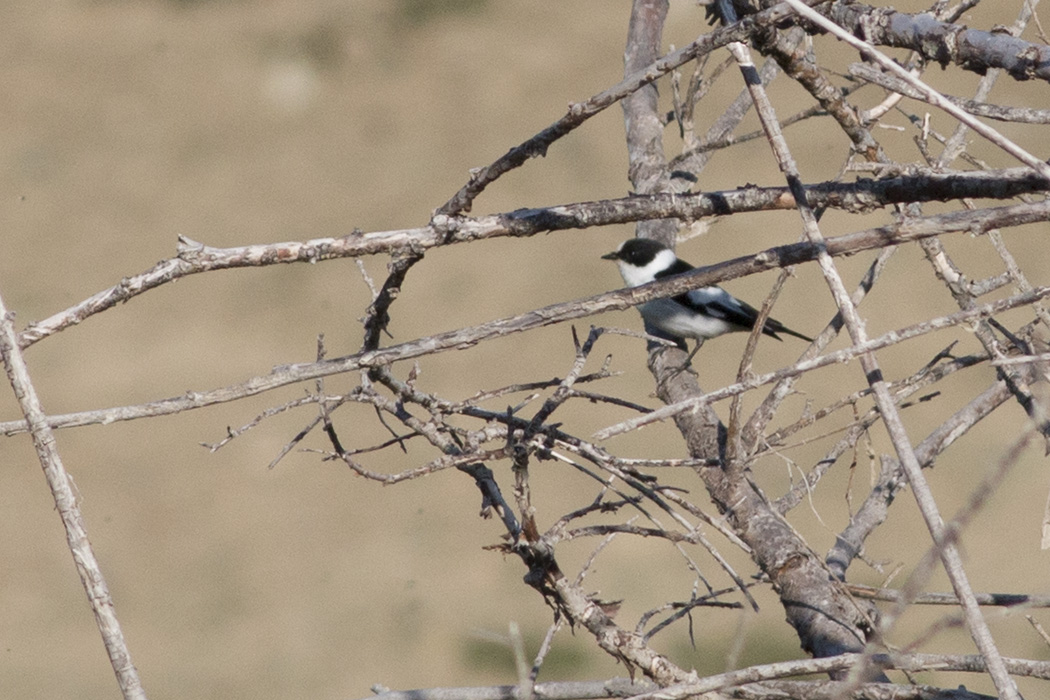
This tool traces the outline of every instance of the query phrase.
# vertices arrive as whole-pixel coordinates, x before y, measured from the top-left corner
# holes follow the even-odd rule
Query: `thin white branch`
[[[60,457],[55,439],[31,380],[20,349],[13,321],[14,314],[8,312],[0,297],[0,350],[10,382],[29,427],[37,454],[65,529],[69,548],[93,612],[118,683],[125,700],[145,700],[146,696],[123,635],[106,582],[92,548],[72,484]]]
[[[617,678],[604,681],[578,681],[539,683],[533,688],[539,700],[588,700],[602,698],[629,698],[633,700],[674,700],[717,690],[806,674],[822,673],[849,668],[861,659],[861,654],[844,654],[828,658],[795,660],[755,666],[707,677],[694,683],[658,688],[649,683]],[[927,671],[985,673],[983,658],[971,655],[912,654],[877,655],[876,660],[881,668],[920,672]],[[499,686],[451,688],[434,688],[399,691],[373,686],[374,695],[366,700],[514,700],[516,686]],[[1050,662],[1008,657],[1006,663],[1011,672],[1025,676],[1045,679],[1050,678]],[[890,685],[886,697],[925,697],[906,694],[906,688]],[[782,693],[771,693],[770,697],[787,697]],[[828,681],[821,681],[821,686],[827,686]]]
[[[1038,355],[1026,355],[1011,357],[1004,357],[993,359],[990,364],[993,366],[1005,366],[1046,362],[1050,362],[1050,354],[1040,354]]]
[[[848,669],[864,660],[864,654],[843,654],[838,656],[806,660],[782,662],[747,668],[707,677],[696,683],[678,685],[639,695],[634,696],[629,700],[682,700],[688,697],[740,685],[809,673],[826,673],[831,671]],[[965,656],[930,654],[889,655],[877,654],[873,659],[879,668],[913,671],[940,671],[987,672],[983,657],[970,655]],[[1005,659],[1006,665],[1012,672],[1022,675],[1044,678],[1050,677],[1050,662],[1040,662],[1024,659]]]

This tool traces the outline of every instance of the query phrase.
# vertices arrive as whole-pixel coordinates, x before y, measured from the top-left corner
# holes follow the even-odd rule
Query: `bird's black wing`
[[[675,262],[669,267],[655,274],[654,278],[658,280],[688,272],[696,268],[681,259],[676,258]]]
[[[747,303],[732,296],[719,287],[709,286],[671,297],[674,301],[700,314],[723,320],[742,329],[752,330],[760,312]],[[763,333],[779,340],[777,333],[785,333],[812,343],[811,338],[790,329],[780,322],[772,318],[768,318],[763,328]],[[679,259],[669,268],[656,275],[656,280],[684,273],[694,269],[691,265]]]

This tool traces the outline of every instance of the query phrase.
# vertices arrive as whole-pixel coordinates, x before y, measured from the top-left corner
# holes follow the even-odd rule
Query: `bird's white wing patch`
[[[718,316],[719,307],[732,311],[740,312],[743,309],[739,301],[717,286],[709,286],[688,292],[688,297],[690,301],[699,306],[703,306]]]

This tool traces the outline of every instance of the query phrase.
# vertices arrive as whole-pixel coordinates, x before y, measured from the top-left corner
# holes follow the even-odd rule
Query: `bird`
[[[640,305],[638,310],[649,325],[677,341],[685,350],[685,340],[691,338],[697,341],[696,347],[686,360],[687,366],[704,341],[731,332],[752,331],[759,315],[758,310],[717,286],[706,286],[671,297],[653,300]],[[616,262],[622,277],[628,287],[635,287],[690,271],[693,266],[677,257],[671,248],[653,239],[633,238],[625,241],[614,251],[600,257]],[[775,319],[767,318],[761,333],[782,341],[778,334],[783,333],[811,343],[813,339],[789,328]]]

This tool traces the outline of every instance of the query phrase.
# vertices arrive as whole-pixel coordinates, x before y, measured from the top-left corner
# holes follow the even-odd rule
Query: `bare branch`
[[[945,95],[944,99],[970,114],[1000,121],[1034,124],[1050,124],[1050,110],[1027,107],[1012,107],[992,104]],[[853,63],[848,70],[853,76],[910,98],[930,103],[927,94],[902,81],[863,63]]]
[[[62,428],[172,414],[244,398],[299,382],[447,351],[467,348],[487,340],[613,310],[622,310],[652,299],[672,296],[686,291],[759,272],[809,261],[824,252],[834,257],[951,232],[977,233],[995,228],[1050,220],[1050,203],[1044,202],[945,214],[903,221],[895,224],[828,239],[821,245],[805,242],[770,248],[760,253],[696,269],[688,274],[638,287],[602,294],[571,302],[556,304],[519,315],[363,353],[316,363],[301,363],[275,368],[271,373],[234,385],[133,406],[48,416],[48,424],[53,428]],[[0,422],[0,434],[8,435],[26,431],[25,421]]]
[[[654,55],[655,51],[629,63],[626,79],[585,102],[570,105],[567,114],[532,138],[516,147],[490,165],[472,172],[470,180],[447,202],[437,210],[437,214],[450,216],[469,211],[474,200],[486,187],[505,173],[522,165],[530,159],[545,155],[550,145],[591,117],[693,59],[734,41],[744,40],[758,26],[774,24],[789,14],[787,6],[781,3],[750,18],[748,22],[720,29],[701,36],[691,44],[658,59]]]
[[[727,689],[730,695],[724,696],[744,700],[784,700],[788,698],[804,698],[808,700],[994,700],[991,696],[975,693],[964,689],[948,690],[919,685],[899,685],[883,683],[863,685],[844,695],[847,690],[844,684],[824,681],[789,681],[773,680],[746,684]],[[536,700],[596,700],[610,698],[638,697],[640,692],[655,692],[657,687],[644,681],[617,678],[606,681],[576,681],[537,683],[533,689]],[[377,694],[366,700],[518,700],[517,686],[505,686],[419,689],[407,691],[396,691],[373,687]]]
[[[687,697],[744,684],[793,676],[808,673],[822,673],[848,669],[862,661],[862,654],[843,654],[826,658],[785,662],[752,667],[705,678],[696,682],[662,689],[633,696],[632,700],[681,700]],[[878,654],[873,659],[880,669],[895,669],[911,671],[958,671],[984,673],[987,669],[983,658],[977,655],[967,656],[928,654]],[[1041,678],[1050,678],[1050,662],[1035,661],[1024,659],[1004,659],[1005,665],[1012,674]],[[844,683],[836,686],[838,697],[852,697],[841,693],[852,687]]]
[[[105,578],[92,548],[71,479],[65,468],[57,448],[57,443],[47,420],[19,347],[13,321],[15,315],[9,312],[0,297],[0,351],[10,383],[30,430],[35,448],[65,530],[69,549],[92,610],[119,687],[125,700],[143,700],[147,697],[127,646]]]
[[[876,50],[870,42],[861,41],[853,35],[809,8],[799,0],[787,0],[801,15],[855,48],[903,81],[920,91],[930,103],[940,108],[1045,177],[1050,179],[1050,165],[1029,153],[999,132],[977,120],[903,68],[886,55]],[[965,46],[967,30],[956,27],[952,32],[952,45]],[[1037,59],[1046,69],[1046,76],[1050,78],[1050,52],[1043,58]],[[1039,47],[1029,44],[1025,48],[1030,56],[1032,51],[1039,52]],[[1004,67],[1015,77],[1015,66]],[[893,22],[899,13],[893,13],[888,21]],[[987,35],[991,38],[1001,38],[1003,35]],[[1006,40],[1020,41],[1006,35]],[[1021,70],[1020,74],[1026,74],[1028,70]],[[866,28],[863,33],[869,34]]]
[[[831,20],[845,29],[851,37],[864,37],[870,44],[910,49],[943,66],[952,63],[964,69],[983,73],[987,68],[1001,68],[1017,80],[1050,80],[1050,47],[1021,40],[1006,33],[984,31],[939,21],[929,14],[908,15],[890,8],[878,8],[857,3],[833,2],[826,13]]]
[[[215,249],[180,236],[177,255],[150,268],[22,330],[18,340],[22,349],[146,292],[187,276],[219,270],[280,264],[307,263],[388,253],[414,256],[432,247],[498,237],[528,237],[546,231],[567,230],[659,219],[695,220],[707,216],[794,208],[795,202],[787,187],[750,188],[722,192],[657,194],[516,211],[477,218],[436,217],[425,227],[365,233],[358,231],[343,237]],[[839,208],[860,213],[898,202],[948,201],[960,197],[1004,198],[1049,190],[1050,184],[1027,168],[970,172],[940,173],[929,171],[876,181],[864,180],[853,183],[821,183],[807,188],[807,195],[814,206]]]
[[[981,606],[991,606],[1033,608],[1043,608],[1050,607],[1050,595],[1040,595],[1005,593],[974,593],[975,598]],[[893,602],[901,600],[904,594],[900,590],[875,588],[856,584],[848,584],[848,588],[853,595],[874,600]],[[938,593],[923,593],[910,597],[910,603],[920,605],[936,605],[955,606],[959,605],[959,600],[954,594]]]

